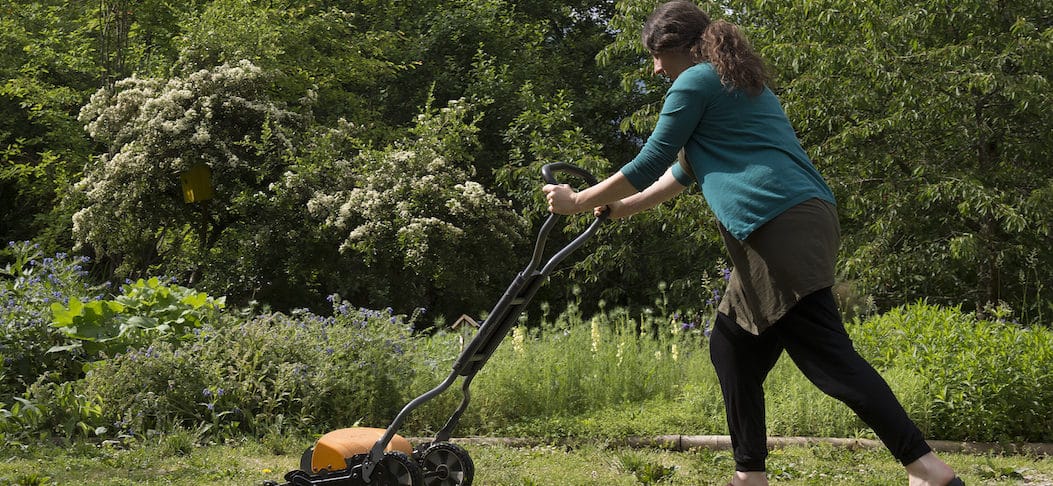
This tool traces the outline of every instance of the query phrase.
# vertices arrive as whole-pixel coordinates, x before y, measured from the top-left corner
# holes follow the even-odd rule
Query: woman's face
[[[685,70],[695,64],[693,57],[689,51],[669,51],[663,52],[653,53],[654,74],[658,75],[662,74],[675,81],[678,76]]]

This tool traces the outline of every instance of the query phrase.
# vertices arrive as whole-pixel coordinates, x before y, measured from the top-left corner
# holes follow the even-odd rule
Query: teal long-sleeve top
[[[777,97],[766,87],[759,95],[751,96],[741,91],[729,91],[721,83],[715,68],[710,63],[701,63],[687,69],[677,77],[666,94],[658,122],[640,153],[620,170],[638,191],[642,191],[655,182],[677,159],[677,153],[683,148],[696,181],[677,163],[673,168],[673,176],[685,186],[697,181],[708,204],[718,219],[736,239],[745,240],[753,231],[791,207],[810,199],[817,198],[836,203],[832,192],[802,147]]]

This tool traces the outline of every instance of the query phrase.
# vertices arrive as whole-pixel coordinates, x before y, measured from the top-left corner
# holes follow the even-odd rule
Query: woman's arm
[[[574,214],[593,208],[611,207],[610,217],[615,218],[626,217],[655,206],[673,197],[683,191],[686,187],[677,181],[669,168],[657,181],[642,192],[638,192],[625,176],[619,172],[597,184],[577,193],[568,185],[545,185],[542,189],[546,194],[550,211],[559,214]]]
[[[566,184],[555,185],[551,184],[545,185],[542,189],[549,203],[549,210],[554,213],[561,214],[573,214],[585,211],[598,206],[603,206],[638,193],[636,189],[621,172],[617,172],[602,182],[576,193],[572,187]]]
[[[608,205],[610,209],[609,218],[624,218],[654,207],[672,198],[682,192],[687,186],[683,185],[673,176],[671,167],[653,184],[643,191]],[[599,214],[605,208],[597,207],[595,212]]]

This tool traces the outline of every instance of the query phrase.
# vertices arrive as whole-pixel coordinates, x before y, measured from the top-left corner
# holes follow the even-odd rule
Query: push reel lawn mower
[[[467,451],[449,441],[451,434],[469,403],[470,397],[469,387],[474,377],[495,351],[545,280],[559,264],[596,232],[608,216],[602,213],[584,231],[542,264],[546,239],[561,217],[552,213],[541,226],[531,261],[516,277],[481,325],[475,337],[468,343],[455,361],[450,375],[439,385],[409,402],[385,429],[361,427],[339,429],[325,434],[303,453],[299,469],[286,473],[284,486],[351,486],[370,485],[393,486],[471,486],[474,476],[474,464]],[[458,407],[432,441],[420,444],[415,448],[397,432],[410,412],[448,389],[460,377],[464,378],[461,386],[463,398]],[[546,183],[559,184],[553,174],[563,172],[582,178],[590,185],[596,184],[596,178],[582,169],[566,163],[553,163],[542,167],[542,177]]]

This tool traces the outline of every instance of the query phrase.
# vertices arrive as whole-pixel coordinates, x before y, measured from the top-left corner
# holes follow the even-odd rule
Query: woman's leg
[[[718,312],[710,339],[710,354],[721,386],[737,471],[747,472],[764,471],[767,448],[763,382],[781,354],[782,348],[773,333],[763,333],[758,336],[745,331],[724,314]]]
[[[904,465],[910,464],[931,452],[921,432],[908,416],[883,378],[855,350],[843,324],[831,291],[828,287],[804,298],[768,331],[775,334],[797,366],[823,392],[845,403],[873,430],[897,459]]]

